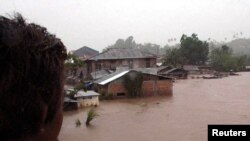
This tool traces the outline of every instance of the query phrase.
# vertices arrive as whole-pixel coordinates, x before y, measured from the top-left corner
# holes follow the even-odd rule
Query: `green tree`
[[[78,57],[71,53],[68,53],[67,58],[67,60],[65,62],[66,69],[68,69],[74,77],[75,75],[76,77],[77,68],[83,67],[84,66],[84,62],[78,58]]]
[[[198,39],[197,34],[195,34],[194,33],[189,37],[184,34],[184,36],[183,34],[180,41],[181,43],[180,47],[181,53],[186,60],[188,64],[196,65],[201,64],[205,64],[208,58],[209,50],[208,44],[205,40],[204,42]]]
[[[244,56],[233,56],[232,51],[228,46],[223,45],[221,48],[216,48],[211,51],[210,58],[210,62],[211,66],[215,68],[216,70],[221,71],[232,71],[230,70],[236,71],[240,71],[244,69],[246,65],[246,63],[247,57],[243,55]]]
[[[245,55],[240,56],[236,57],[237,61],[237,67],[238,71],[240,71],[244,70],[247,64],[247,56]]]
[[[136,42],[134,40],[133,36],[129,36],[125,41],[125,42],[124,48],[136,48],[137,46]]]
[[[73,89],[74,90],[70,92],[69,96],[71,99],[75,99],[75,95],[76,95],[78,91],[82,90],[86,92],[87,91],[87,87],[86,89],[84,82],[80,82],[80,83],[76,85]]]
[[[184,65],[185,61],[185,60],[181,53],[181,50],[177,48],[169,48],[168,50],[167,48],[166,54],[163,60],[163,64],[166,65],[174,67],[182,67]]]
[[[122,39],[118,39],[115,43],[115,44],[109,46],[104,49],[103,51],[105,51],[110,48],[137,48],[138,46],[134,40],[133,36],[129,36],[126,40]]]
[[[137,45],[140,50],[150,53],[155,54],[161,54],[161,50],[164,48],[160,48],[160,45],[149,43],[144,43],[146,44],[141,45],[143,44],[139,44]]]
[[[132,98],[141,96],[141,89],[143,81],[143,76],[140,72],[136,72],[134,73],[129,73],[126,75],[124,77],[123,83],[125,88],[126,88],[128,95],[129,98]]]

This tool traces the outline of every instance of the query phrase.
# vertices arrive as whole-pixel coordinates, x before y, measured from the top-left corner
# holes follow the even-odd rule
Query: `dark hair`
[[[64,60],[66,59],[66,48],[60,40],[53,35],[47,32],[46,28],[40,26],[32,23],[27,24],[21,15],[17,13],[13,18],[7,18],[0,15],[0,140],[14,139],[24,137],[28,135],[33,135],[38,133],[40,127],[39,126],[41,122],[44,105],[48,105],[48,113],[45,122],[48,123],[53,119],[59,107],[64,80],[63,79]]]

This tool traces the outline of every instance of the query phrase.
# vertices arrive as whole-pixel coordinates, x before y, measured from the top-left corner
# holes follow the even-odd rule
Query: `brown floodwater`
[[[159,96],[147,98],[115,100],[109,101],[102,101],[99,107],[95,108],[99,115],[99,116],[91,122],[92,126],[86,127],[84,123],[86,119],[86,114],[89,109],[84,109],[64,113],[64,119],[59,139],[61,141],[207,141],[207,124],[250,124],[250,72],[244,72],[237,76],[232,76],[220,79],[198,79],[178,80],[174,85],[173,89],[174,91],[172,96]],[[77,128],[74,123],[77,118],[82,122],[81,126]]]

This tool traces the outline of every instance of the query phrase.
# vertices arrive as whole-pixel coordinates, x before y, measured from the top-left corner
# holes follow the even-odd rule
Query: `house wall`
[[[155,87],[156,89],[154,81],[150,80],[151,81],[144,81],[142,85],[142,95],[145,96],[156,95],[157,93],[157,91],[154,92],[155,89],[156,91]]]
[[[146,80],[148,81],[143,81],[142,88],[142,94],[140,95],[145,96],[162,95],[172,94],[173,88],[172,80]],[[106,87],[100,86],[99,86],[98,90],[105,91],[106,95],[108,94],[112,94],[114,98],[115,97],[121,97],[116,95],[118,94],[116,93],[124,93],[126,98],[127,94],[127,91],[124,86],[122,82],[115,82],[115,81],[106,85]]]
[[[93,97],[86,99],[81,98],[77,98],[78,102],[79,100],[78,107],[82,108],[81,107],[95,106],[98,106],[99,104],[99,100],[98,96],[93,96]]]
[[[108,86],[108,94],[112,94],[113,96],[117,96],[118,93],[124,93],[125,95],[123,96],[127,96],[128,92],[127,94],[127,91],[122,82],[118,83],[110,83]]]
[[[152,80],[148,81],[144,81],[142,87],[142,95],[144,96],[161,95],[172,94],[173,89],[173,85],[171,80],[159,80],[155,81]]]
[[[173,85],[172,80],[159,80],[161,81],[157,81],[157,90],[159,95],[172,94],[173,92]]]

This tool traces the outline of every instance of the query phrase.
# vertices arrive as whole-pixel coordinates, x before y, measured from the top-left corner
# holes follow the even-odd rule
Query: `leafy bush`
[[[77,127],[81,126],[81,122],[78,118],[75,122],[76,127]]]
[[[124,80],[123,82],[124,86],[126,89],[128,93],[128,97],[131,98],[137,97],[141,96],[141,89],[143,81],[143,75],[140,73],[136,72],[136,73],[129,75],[131,74],[128,74],[124,76]]]
[[[87,126],[91,124],[89,123],[95,118],[98,116],[99,116],[93,108],[89,110],[87,114],[87,118],[86,123]]]

